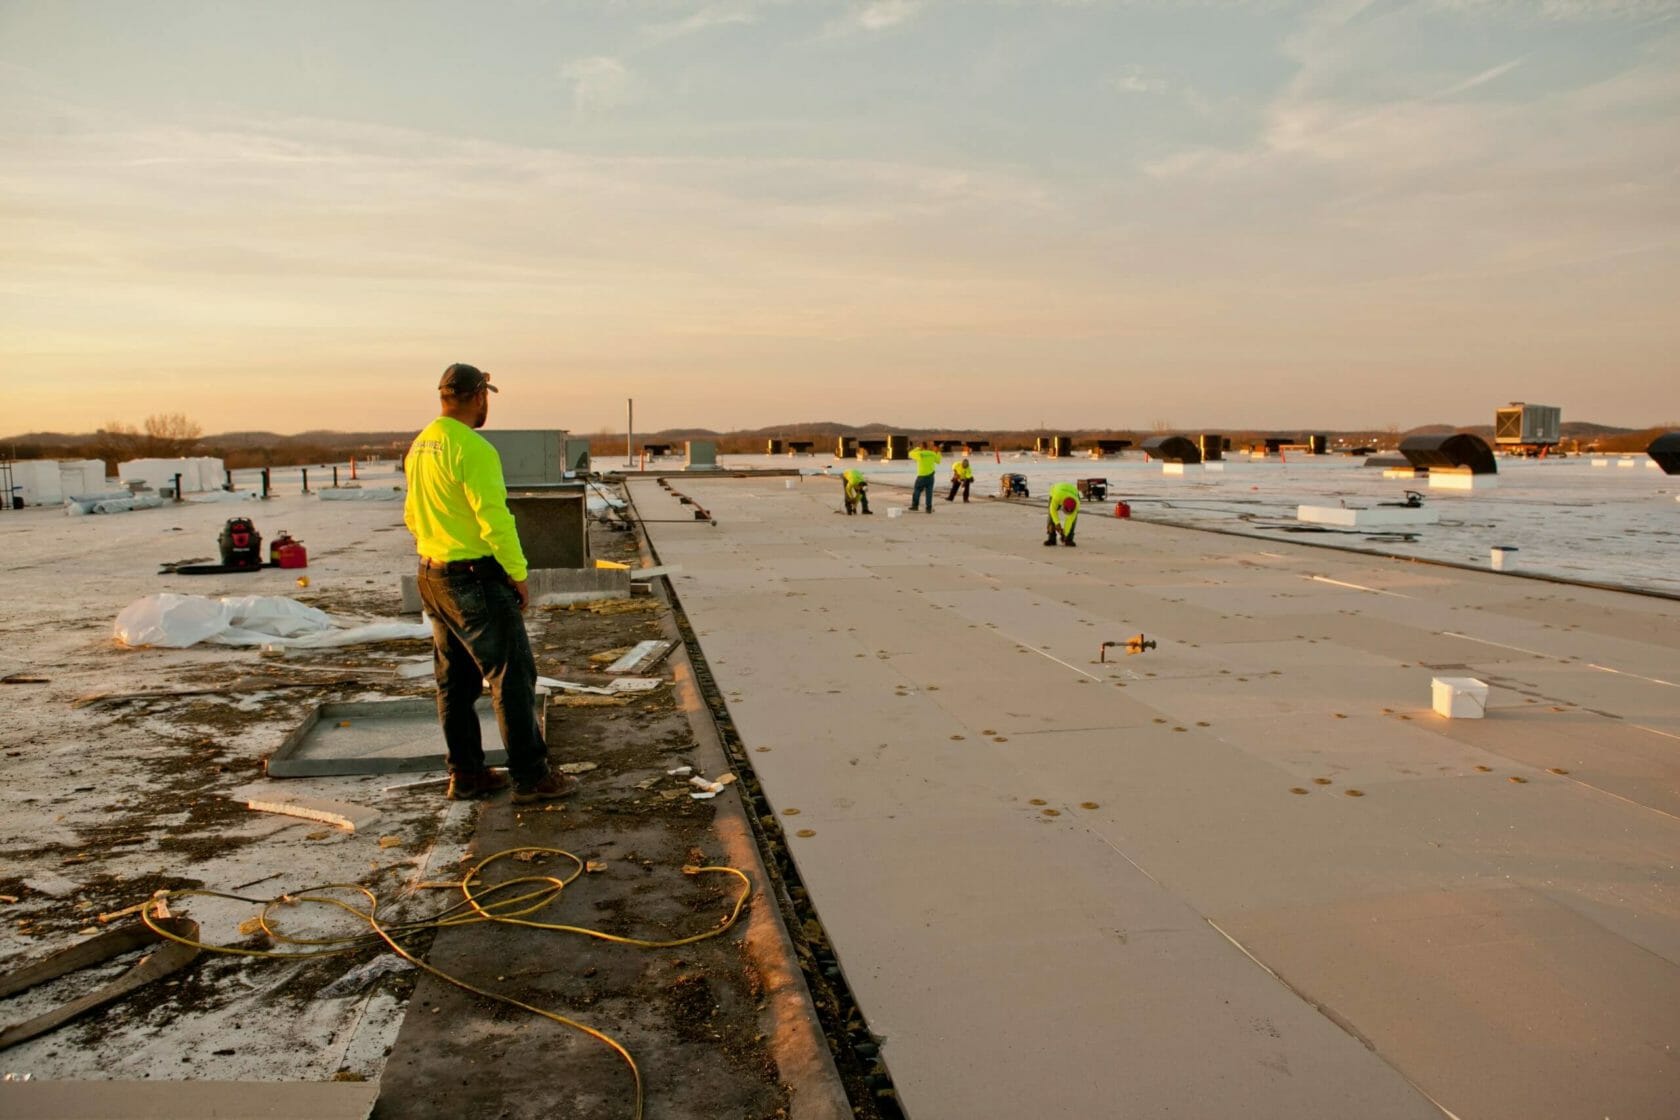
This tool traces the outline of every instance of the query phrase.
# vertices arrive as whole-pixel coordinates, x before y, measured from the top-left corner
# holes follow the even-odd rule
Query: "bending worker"
[[[1076,484],[1067,482],[1058,482],[1050,486],[1046,546],[1055,546],[1059,537],[1064,545],[1071,547],[1075,546],[1074,535],[1080,503]]]
[[[926,512],[931,515],[936,472],[943,457],[940,452],[933,450],[930,441],[923,441],[919,448],[910,452],[910,456],[916,462],[917,472],[913,489],[911,510],[915,511],[921,498],[925,495],[926,501]]]
[[[867,497],[868,482],[861,469],[852,468],[845,471],[842,476],[845,513],[850,516],[857,512],[857,507],[861,506],[861,512],[866,515],[870,514]]]
[[[441,416],[421,431],[412,443],[404,465],[408,488],[403,516],[419,551],[418,590],[432,627],[437,704],[450,774],[447,797],[455,801],[493,794],[510,786],[509,775],[486,766],[479,718],[473,707],[488,682],[514,788],[513,801],[523,803],[560,798],[574,791],[577,780],[549,769],[546,744],[537,719],[536,668],[522,614],[528,602],[527,565],[507,503],[501,464],[495,448],[477,433],[488,417],[489,375],[468,364],[448,366],[439,384]]]
[[[974,476],[972,468],[966,456],[953,466],[953,471],[950,491],[946,500],[949,502],[954,500],[960,487],[964,504],[969,501],[969,492]]]

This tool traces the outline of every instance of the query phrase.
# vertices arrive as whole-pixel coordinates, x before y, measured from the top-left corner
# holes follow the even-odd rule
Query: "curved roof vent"
[[[1193,464],[1202,463],[1202,454],[1196,443],[1185,437],[1177,435],[1157,435],[1144,440],[1140,448],[1152,458],[1166,462]]]
[[[1672,475],[1680,474],[1680,431],[1674,431],[1657,437],[1647,448],[1647,453],[1661,468],[1665,474]]]
[[[1476,435],[1465,433],[1451,434],[1424,434],[1409,436],[1402,440],[1399,447],[1401,453],[1414,468],[1435,469],[1468,469],[1471,474],[1497,474],[1497,466],[1492,450],[1486,442]]]

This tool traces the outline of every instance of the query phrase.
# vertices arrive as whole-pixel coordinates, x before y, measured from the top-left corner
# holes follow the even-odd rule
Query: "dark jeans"
[[[1078,518],[1078,510],[1068,516],[1065,526],[1061,527],[1063,539],[1070,544],[1073,540],[1074,531]],[[1054,512],[1047,518],[1047,528],[1048,540],[1053,542],[1057,539],[1059,527]]]
[[[926,512],[933,512],[933,500],[935,484],[934,475],[918,475],[914,482],[911,511],[915,510],[922,496],[926,495]]]
[[[954,500],[960,488],[964,503],[969,502],[969,493],[972,479],[961,479],[953,478],[947,500],[949,502]]]
[[[548,773],[547,750],[537,719],[536,672],[534,659],[515,592],[504,570],[492,559],[461,562],[442,569],[422,562],[418,572],[418,591],[433,627],[437,705],[451,772],[479,771],[485,767],[480,721],[473,707],[488,682],[512,781],[519,787],[533,786]]]

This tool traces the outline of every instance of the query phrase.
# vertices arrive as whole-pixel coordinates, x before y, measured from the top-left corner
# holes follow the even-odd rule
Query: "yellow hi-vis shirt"
[[[527,579],[528,570],[513,518],[507,507],[505,486],[498,452],[481,435],[453,418],[439,417],[417,435],[404,462],[408,487],[403,520],[415,538],[419,556],[440,563],[493,556],[515,581]]]
[[[916,462],[918,477],[925,477],[934,475],[943,457],[939,452],[929,449],[917,449],[910,452],[911,458]]]
[[[1071,483],[1059,482],[1052,485],[1049,494],[1049,515],[1066,533],[1079,515],[1080,503],[1077,486]],[[1072,512],[1065,512],[1062,508],[1064,500],[1071,498],[1076,504]]]
[[[959,481],[970,480],[974,479],[974,473],[970,465],[965,461],[958,461],[953,468],[953,477]]]

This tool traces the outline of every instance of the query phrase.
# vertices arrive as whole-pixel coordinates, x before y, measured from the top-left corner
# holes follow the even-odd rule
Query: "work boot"
[[[1053,547],[1057,544],[1055,534],[1049,534],[1043,544],[1048,547]]]
[[[1066,538],[1063,543],[1068,547],[1075,547],[1075,540],[1071,537]]]
[[[515,788],[512,797],[513,802],[523,804],[546,800],[552,800],[566,797],[577,790],[579,783],[574,777],[551,770],[545,777],[532,786]]]
[[[508,788],[511,783],[504,771],[485,768],[475,771],[457,771],[451,773],[446,794],[448,800],[470,800],[492,795]]]

